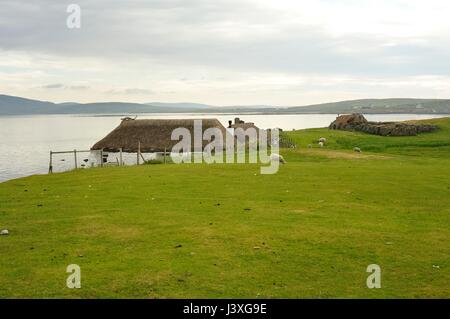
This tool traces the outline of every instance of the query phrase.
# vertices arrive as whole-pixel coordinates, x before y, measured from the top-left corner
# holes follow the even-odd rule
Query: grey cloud
[[[44,85],[40,88],[49,89],[59,89],[64,88],[64,85],[59,83],[55,83],[57,84],[52,84]]]
[[[82,9],[82,29],[70,30],[65,26],[67,3],[45,0],[39,0],[32,3],[21,4],[11,0],[4,0],[0,5],[0,49],[39,52],[69,57],[88,56],[116,61],[128,60],[145,61],[171,66],[188,65],[195,67],[215,67],[233,70],[257,72],[261,71],[291,73],[338,74],[384,76],[406,76],[424,74],[448,74],[450,70],[450,40],[441,38],[437,43],[400,45],[389,47],[383,47],[384,38],[372,36],[357,36],[333,37],[320,28],[300,24],[285,26],[277,15],[254,2],[231,0],[193,0],[189,1],[171,0],[145,1],[141,0],[119,1],[77,1]]]
[[[117,94],[136,95],[144,95],[153,94],[153,91],[148,89],[134,88],[127,88],[123,89],[112,89],[107,91],[106,93],[111,94]]]
[[[147,89],[129,88],[130,89],[125,89],[124,92],[125,94],[134,95],[146,94],[150,94],[154,93],[152,91]]]
[[[68,87],[69,89],[74,90],[84,90],[89,89],[89,86],[85,85],[72,85]]]
[[[62,89],[79,90],[84,90],[89,88],[89,86],[85,85],[66,85],[59,83],[55,83],[53,84],[49,84],[41,86],[40,88],[47,89]]]

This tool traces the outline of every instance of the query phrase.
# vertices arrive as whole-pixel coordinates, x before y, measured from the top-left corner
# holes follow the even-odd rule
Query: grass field
[[[276,175],[260,175],[258,164],[216,164],[150,165],[82,170],[46,176],[33,176],[0,184],[0,229],[9,229],[9,236],[0,236],[0,297],[89,298],[358,298],[450,298],[450,118],[426,121],[439,125],[439,131],[414,137],[382,137],[356,133],[317,129],[289,132],[299,145],[298,149],[281,151],[288,161]],[[82,289],[66,289],[66,266],[77,263],[81,267]],[[367,289],[368,264],[379,264],[382,272],[382,289]],[[325,149],[305,147],[322,136],[329,140]],[[364,150],[360,155],[351,151],[357,146]]]

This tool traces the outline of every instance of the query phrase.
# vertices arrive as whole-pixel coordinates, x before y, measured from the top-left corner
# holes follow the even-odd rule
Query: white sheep
[[[321,148],[324,147],[324,143],[322,142],[320,142],[318,143]]]
[[[273,162],[278,162],[283,164],[288,163],[284,160],[283,156],[279,155],[279,154],[274,153],[270,155],[270,161]]]
[[[327,141],[327,139],[323,137],[322,136],[319,140],[319,142],[321,142],[325,144]]]
[[[362,152],[360,148],[359,147],[355,147],[354,150],[356,152],[361,153]]]

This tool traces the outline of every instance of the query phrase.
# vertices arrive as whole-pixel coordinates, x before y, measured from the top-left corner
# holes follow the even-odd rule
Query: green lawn
[[[0,229],[9,228],[10,236],[0,236],[0,298],[24,297],[65,298],[232,298],[383,298],[450,297],[450,119],[426,121],[439,125],[440,131],[413,137],[383,137],[318,129],[289,132],[299,145],[298,149],[281,151],[288,161],[276,175],[260,175],[258,164],[216,164],[150,165],[80,170],[66,173],[24,178],[0,184]],[[82,289],[66,289],[66,267],[70,264],[81,265]],[[367,289],[366,266],[377,263],[382,269],[382,289]],[[320,137],[326,137],[329,142],[324,149],[305,147]],[[364,151],[361,155],[351,152],[356,145]]]

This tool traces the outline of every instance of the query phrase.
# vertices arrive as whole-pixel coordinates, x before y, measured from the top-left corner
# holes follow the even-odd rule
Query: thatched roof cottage
[[[140,120],[124,119],[121,124],[101,140],[94,145],[90,150],[103,150],[107,152],[119,152],[121,148],[123,152],[136,153],[140,143],[140,152],[146,153],[170,151],[174,145],[178,143],[178,140],[171,140],[172,131],[178,128],[185,128],[190,131],[192,140],[191,143],[193,152],[194,144],[194,119],[144,119]],[[209,128],[218,128],[222,133],[225,140],[227,131],[223,125],[216,119],[202,119],[202,133]],[[203,147],[210,143],[207,141],[203,141]]]

